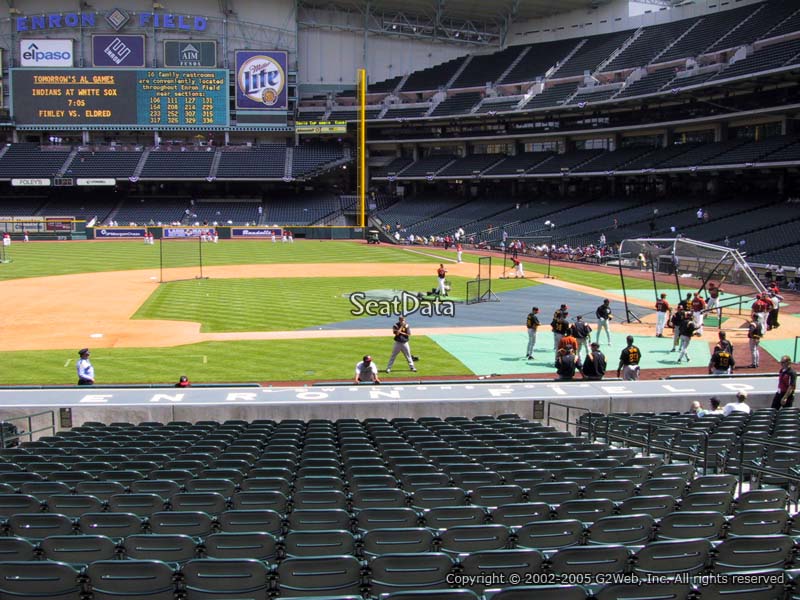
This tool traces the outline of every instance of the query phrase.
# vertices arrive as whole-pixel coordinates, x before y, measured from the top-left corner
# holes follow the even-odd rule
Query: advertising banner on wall
[[[92,35],[92,54],[94,67],[145,67],[145,39],[144,35]]]
[[[236,51],[236,108],[247,110],[286,110],[288,104],[287,75],[288,56],[286,51],[271,50],[267,51],[245,50]]]
[[[20,65],[24,67],[72,67],[74,59],[73,44],[73,39],[42,39],[22,38],[20,42]]]
[[[164,57],[163,59],[164,67],[184,68],[201,67],[217,67],[217,48],[216,41],[212,40],[164,40]]]
[[[256,239],[262,239],[271,238],[273,235],[279,239],[282,235],[282,228],[266,227],[240,227],[242,228],[234,227],[231,230],[231,238]]]
[[[143,238],[147,234],[147,229],[143,227],[139,228],[94,228],[94,237],[97,239],[120,239]]]

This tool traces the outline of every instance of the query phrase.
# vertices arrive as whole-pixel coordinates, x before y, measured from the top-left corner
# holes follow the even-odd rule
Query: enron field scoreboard
[[[119,125],[143,128],[228,126],[229,122],[229,75],[226,69],[39,69],[11,68],[11,113],[16,125],[102,127]]]

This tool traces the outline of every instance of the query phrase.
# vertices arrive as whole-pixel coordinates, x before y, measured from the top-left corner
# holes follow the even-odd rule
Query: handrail
[[[569,431],[569,427],[572,423],[570,420],[570,410],[588,412],[591,420],[591,413],[590,409],[572,406],[555,402],[547,402],[547,424],[549,427],[551,420],[557,422],[566,424],[566,431]],[[566,419],[561,419],[551,415],[551,408],[554,406],[564,408],[566,409]],[[580,429],[577,419],[574,424],[576,429],[576,435]]]
[[[703,458],[703,473],[706,474],[708,469],[708,448],[709,434],[706,430],[663,424],[654,423],[650,420],[639,417],[616,415],[605,415],[605,426],[604,439],[608,441],[613,440],[634,443],[638,445],[642,444],[642,440],[621,434],[610,432],[611,419],[618,422],[623,421],[647,426],[646,442],[643,448],[646,455],[650,455],[652,450],[662,451],[666,453],[679,455],[694,459],[695,465],[698,458]],[[689,433],[702,436],[702,455],[694,454],[688,451],[653,443],[653,432],[658,429],[665,429],[678,432]],[[590,419],[588,427],[591,439],[596,437],[596,431]]]
[[[743,491],[745,466],[744,461],[744,450],[746,441],[754,441],[764,446],[770,446],[792,450],[800,452],[800,445],[796,445],[769,440],[765,440],[763,436],[759,435],[745,433],[738,439],[739,449],[739,458],[738,479],[739,493]],[[789,480],[794,482],[800,486],[800,473],[795,466],[786,471],[782,471],[762,466],[754,461],[750,461],[747,470],[751,472],[766,475],[773,475],[777,477],[784,477]],[[790,474],[793,470],[795,475]]]
[[[33,434],[49,431],[55,436],[55,411],[51,410],[17,417],[13,417],[0,421],[0,448],[7,448],[7,441],[18,440],[25,435],[29,441],[33,441]],[[22,420],[27,420],[27,429],[12,435],[6,435],[4,425],[13,421],[19,421]],[[36,417],[50,414],[50,426],[46,426],[39,429],[34,430],[32,424],[32,419]]]

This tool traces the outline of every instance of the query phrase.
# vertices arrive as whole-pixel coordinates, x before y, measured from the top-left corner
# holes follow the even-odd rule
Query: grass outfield
[[[162,250],[158,241],[152,247],[139,242],[117,241],[99,242],[52,242],[14,243],[9,252],[12,263],[0,265],[0,281],[21,278],[140,269],[159,269]],[[419,254],[406,252],[396,247],[381,245],[377,246],[354,242],[320,241],[302,241],[290,244],[249,240],[245,241],[223,241],[218,244],[202,244],[203,266],[293,263],[356,263],[360,262],[379,263],[435,263],[435,258]],[[182,267],[198,265],[200,247],[196,241],[165,241],[163,248],[164,267]]]
[[[429,291],[434,281],[432,277],[333,277],[329,278],[231,279],[190,280],[161,284],[134,316],[135,319],[157,319],[201,322],[201,332],[262,331],[278,331],[293,330],[356,319],[350,312],[353,308],[347,296],[356,291],[395,289],[417,292]],[[532,281],[508,279],[493,282],[493,290],[500,292],[538,284]],[[462,277],[449,277],[455,291],[464,294],[467,279]]]
[[[355,365],[365,353],[371,354],[380,369],[385,369],[392,347],[391,330],[382,338],[361,338],[212,342],[167,348],[93,348],[91,359],[94,366],[98,385],[132,383],[140,384],[163,383],[172,384],[184,373],[193,383],[328,380],[349,379],[353,377]],[[74,385],[77,379],[75,361],[78,357],[75,350],[54,350],[50,351],[0,352],[0,360],[4,366],[2,381],[3,385]],[[435,376],[472,375],[470,370],[428,337],[420,336],[412,340],[412,351],[420,358],[418,375]],[[412,376],[401,354],[395,363],[390,380]]]
[[[609,267],[606,273],[563,266],[559,266],[567,263],[557,261],[551,263],[550,274],[554,278],[602,290],[620,289],[620,281],[618,269]],[[652,279],[647,278],[651,275],[647,272],[644,278],[638,278],[642,274],[638,272],[626,273],[625,285],[629,289],[653,289]],[[548,274],[547,264],[526,261],[523,256],[522,261],[526,272],[532,272],[542,274]],[[438,249],[425,250],[426,253],[443,258],[455,258],[455,253]],[[493,275],[502,273],[503,257],[495,255],[493,259]],[[465,251],[463,258],[465,262],[477,263],[480,256],[469,254]],[[658,289],[671,289],[676,288],[674,284],[659,281]],[[511,268],[509,260],[508,268]]]

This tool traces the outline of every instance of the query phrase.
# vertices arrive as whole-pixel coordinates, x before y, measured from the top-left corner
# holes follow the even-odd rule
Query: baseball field
[[[453,299],[464,299],[467,281],[478,275],[477,257],[465,252],[464,263],[455,264],[455,252],[422,247],[408,248],[350,242],[300,240],[292,244],[248,240],[203,244],[203,278],[199,278],[196,253],[170,250],[170,261],[165,264],[162,247],[133,242],[55,242],[15,243],[9,252],[12,262],[0,265],[0,329],[3,333],[3,350],[0,354],[0,385],[73,385],[78,348],[90,347],[98,384],[169,384],[186,374],[193,383],[329,381],[351,379],[355,363],[365,354],[371,354],[380,369],[384,369],[393,345],[391,326],[396,318],[384,315],[356,315],[350,295],[359,291],[380,300],[395,292],[426,293],[437,285],[436,268],[444,262]],[[500,301],[471,305],[455,302],[453,315],[410,314],[412,353],[420,358],[414,375],[400,357],[387,380],[503,374],[552,374],[551,342],[542,332],[534,361],[525,361],[525,316],[532,305],[540,305],[545,326],[559,302],[568,302],[591,321],[599,298],[610,297],[620,319],[619,277],[613,268],[589,270],[551,265],[552,279],[543,279],[547,264],[524,261],[527,279],[502,278],[502,258],[494,258],[493,289]],[[651,335],[652,281],[627,279],[630,302],[641,307],[644,326],[613,327],[608,354],[615,357],[628,331]],[[654,362],[674,362],[660,339],[662,347],[652,352]],[[697,360],[707,360],[708,350],[698,343]]]

